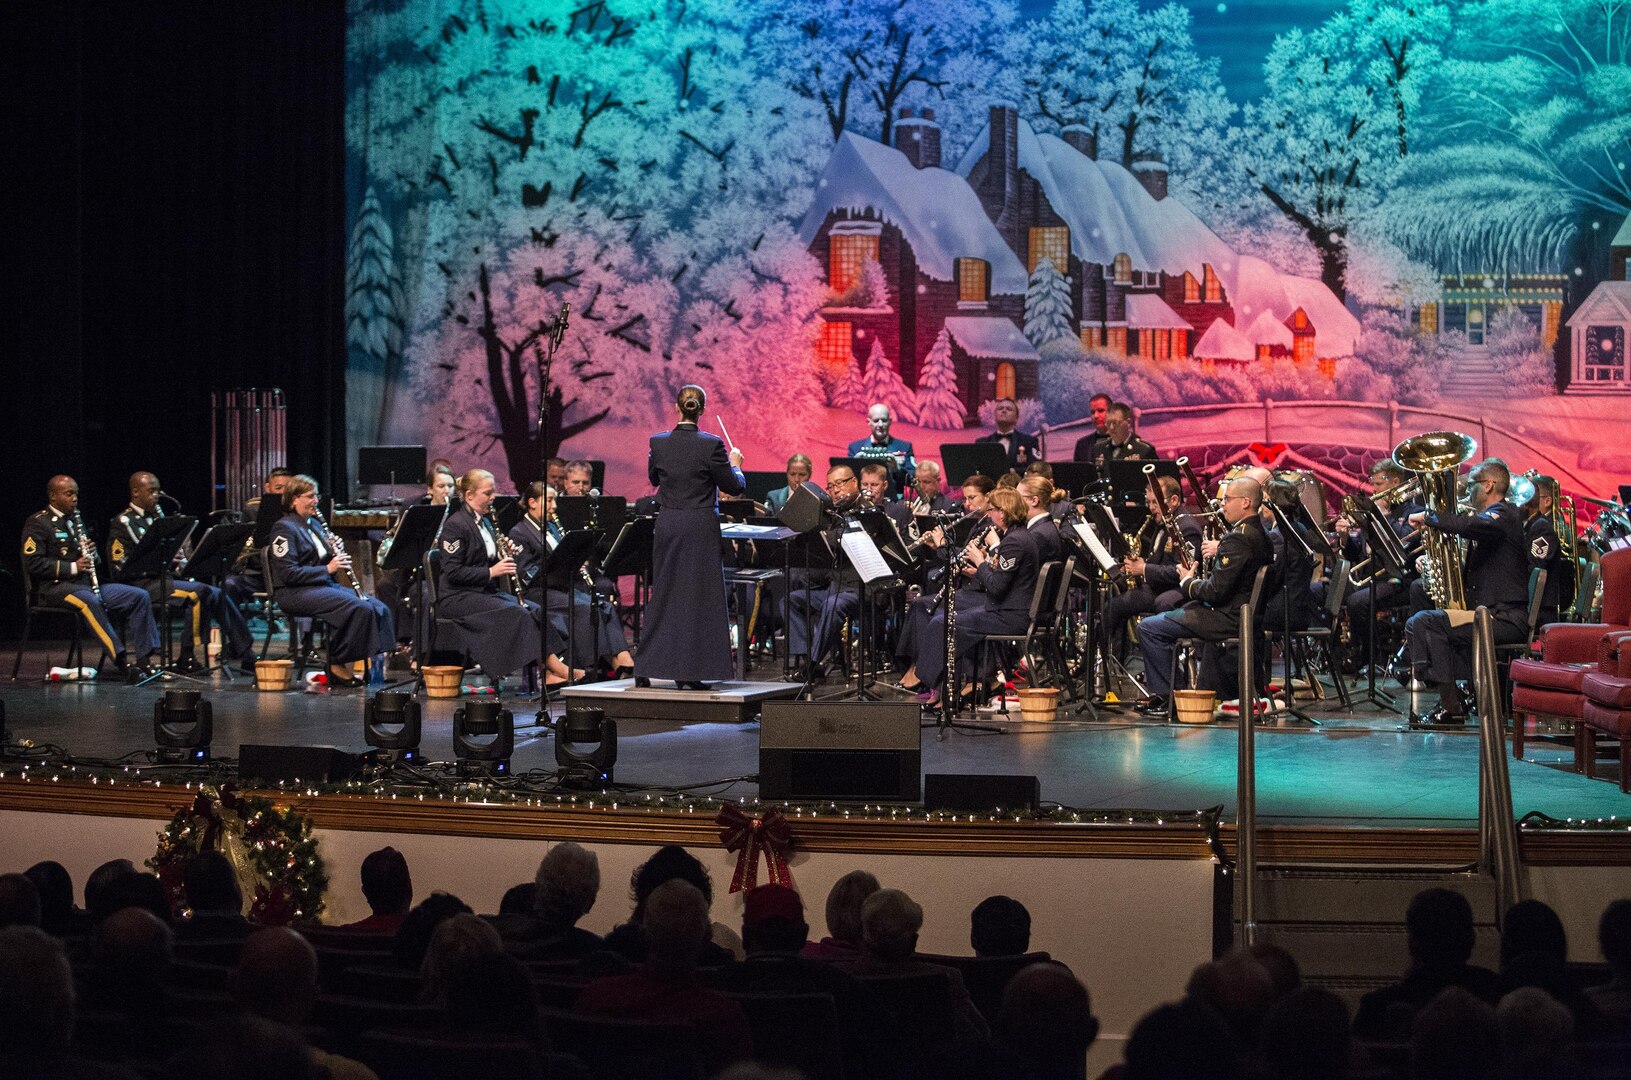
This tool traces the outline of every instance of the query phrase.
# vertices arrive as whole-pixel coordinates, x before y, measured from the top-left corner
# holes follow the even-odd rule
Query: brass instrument
[[[519,555],[516,546],[500,529],[496,513],[490,509],[486,515],[494,533],[498,552],[501,559],[508,559],[516,563]],[[509,591],[513,593],[519,602],[523,602],[523,586],[518,572],[503,575],[507,580]]]
[[[1126,539],[1129,551],[1127,560],[1144,558],[1143,545],[1145,533],[1154,517],[1147,516],[1132,536]],[[1139,587],[1143,582],[1143,575],[1137,575],[1129,573],[1121,573],[1121,584],[1128,590]]]
[[[1509,488],[1507,499],[1514,507],[1523,508],[1533,501],[1538,493],[1537,482],[1539,474],[1537,469],[1531,469],[1523,473],[1512,477]]]
[[[1448,515],[1457,512],[1457,470],[1477,452],[1477,442],[1469,436],[1454,432],[1441,431],[1427,433],[1404,440],[1393,451],[1392,460],[1400,467],[1416,475],[1421,485],[1423,505],[1430,514]],[[1459,538],[1430,527],[1423,530],[1422,558],[1418,561],[1424,587],[1437,606],[1445,610],[1468,611],[1463,569],[1463,552]]]
[[[85,530],[80,512],[76,507],[72,516],[73,531],[82,556],[87,561],[90,586],[98,601],[102,598],[97,570],[94,546]]]
[[[313,516],[323,533],[325,541],[336,556],[346,555],[343,540],[331,530],[321,512],[314,507]],[[352,569],[347,565],[342,565],[336,577],[339,583],[351,589],[357,597],[363,598],[365,594],[360,583]]]

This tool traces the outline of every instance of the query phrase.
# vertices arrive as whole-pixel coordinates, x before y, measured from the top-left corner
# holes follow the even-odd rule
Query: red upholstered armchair
[[[1551,663],[1596,663],[1599,659],[1599,647],[1605,635],[1612,632],[1631,629],[1631,548],[1607,552],[1601,559],[1601,578],[1603,585],[1602,623],[1552,623],[1541,628],[1537,642],[1542,660]]]
[[[1583,766],[1588,777],[1595,778],[1596,740],[1600,733],[1619,740],[1620,775],[1619,788],[1631,794],[1631,631],[1610,634],[1603,640],[1603,657],[1598,671],[1586,674],[1582,680],[1583,702],[1582,719],[1575,727],[1576,768]]]

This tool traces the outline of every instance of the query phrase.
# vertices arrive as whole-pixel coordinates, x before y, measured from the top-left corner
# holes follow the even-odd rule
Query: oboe
[[[97,572],[94,548],[85,530],[80,512],[76,507],[73,513],[72,520],[77,542],[82,556],[87,562],[91,589],[99,601],[101,600],[100,584]]]
[[[313,515],[323,533],[325,541],[336,556],[345,556],[344,542],[331,530],[322,514],[314,506]],[[360,598],[364,598],[364,592],[352,569],[346,565],[342,565],[336,577],[339,582],[349,588]]]
[[[496,538],[498,551],[501,558],[506,558],[514,562],[518,561],[519,553],[515,545],[500,529],[496,513],[490,509],[486,516],[492,527]],[[519,601],[523,601],[524,588],[518,571],[503,576],[508,579],[510,590]]]

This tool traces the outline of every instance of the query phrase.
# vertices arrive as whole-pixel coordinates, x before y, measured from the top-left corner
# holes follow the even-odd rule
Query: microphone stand
[[[551,373],[556,353],[562,342],[568,325],[570,304],[565,302],[547,327],[540,326],[540,335],[547,343],[547,349],[541,348],[535,339],[534,352],[537,361],[540,390],[538,425],[538,477],[547,481],[550,450],[548,431]],[[547,680],[547,585],[546,602],[539,628],[539,654],[536,662],[539,697],[535,720],[536,726],[553,729]]]

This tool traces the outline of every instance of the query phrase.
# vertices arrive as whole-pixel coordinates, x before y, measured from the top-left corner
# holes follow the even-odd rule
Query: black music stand
[[[1374,582],[1385,576],[1402,585],[1409,577],[1407,556],[1391,525],[1372,499],[1356,493],[1353,497],[1360,510],[1358,524],[1365,538],[1367,550],[1378,566],[1385,566],[1386,574],[1378,576],[1372,581],[1370,611],[1366,626],[1367,662],[1366,692],[1362,701],[1355,703],[1355,707],[1367,703],[1387,712],[1404,713],[1396,706],[1396,699],[1377,686],[1376,623],[1380,612]]]
[[[181,571],[181,578],[218,582],[224,578],[254,532],[254,524],[220,524],[207,529]]]
[[[117,575],[118,583],[135,585],[157,578],[160,583],[158,614],[160,619],[161,641],[164,663],[160,670],[137,684],[142,687],[155,678],[165,675],[199,681],[174,670],[173,635],[169,613],[175,558],[188,537],[196,526],[197,518],[185,515],[156,518],[123,562]]]
[[[788,647],[788,664],[793,654],[791,616],[791,598],[794,588],[790,572],[795,566],[803,572],[801,588],[804,594],[804,616],[808,621],[806,637],[813,633],[816,616],[811,603],[814,575],[819,574],[836,574],[839,568],[836,552],[826,530],[826,519],[831,506],[818,500],[814,504],[817,515],[813,524],[806,524],[808,518],[798,513],[791,499],[781,515],[782,523],[796,534],[786,540],[789,576],[785,623]],[[805,671],[800,692],[796,697],[809,699],[813,692],[817,665],[808,652],[809,642],[807,642]]]
[[[1086,712],[1096,721],[1101,708],[1119,712],[1119,705],[1099,700],[1096,653],[1101,649],[1108,683],[1112,664],[1117,665],[1135,686],[1142,686],[1111,652],[1109,628],[1105,623],[1101,606],[1106,592],[1120,570],[1120,561],[1130,554],[1125,538],[1113,528],[1111,515],[1101,505],[1089,504],[1089,511],[1083,521],[1060,529],[1061,539],[1078,553],[1072,574],[1081,577],[1087,598],[1085,614],[1088,630],[1087,654],[1083,659],[1083,682],[1081,700],[1072,709],[1078,714]],[[1107,557],[1108,564],[1100,560],[1098,552],[1078,533],[1078,528],[1088,531]]]
[[[424,445],[405,445],[401,446],[366,446],[358,448],[358,485],[363,486],[389,486],[391,490],[390,504],[395,505],[400,502],[395,490],[400,482],[415,484],[427,473],[427,451]]]
[[[1111,497],[1122,529],[1128,532],[1136,531],[1148,515],[1144,498],[1149,489],[1149,481],[1143,471],[1145,465],[1154,464],[1156,477],[1165,476],[1178,480],[1180,473],[1176,462],[1152,459],[1135,459],[1107,461],[1106,472],[1111,488]]]
[[[752,589],[761,589],[779,579],[785,584],[788,576],[787,541],[800,535],[773,517],[756,516],[744,521],[727,520],[720,522],[721,539],[732,544],[735,555],[735,565],[725,567],[725,582],[732,590],[738,630],[737,666],[738,680],[747,680],[749,650],[756,624],[755,616],[744,613]],[[767,561],[758,554],[759,544],[780,544],[783,552],[783,567],[779,569],[762,565]],[[785,625],[788,599],[784,588],[781,615]],[[746,545],[751,557],[744,560],[742,545]],[[784,676],[787,669],[788,658],[784,655]]]
[[[601,573],[614,582],[625,576],[635,576],[635,642],[639,642],[645,588],[652,576],[655,518],[650,516],[637,516],[622,523],[601,561]]]
[[[1063,461],[1050,463],[1054,487],[1074,494],[1075,498],[1082,498],[1100,479],[1097,468],[1090,462]]]
[[[253,546],[257,549],[264,548],[270,541],[271,533],[276,524],[288,511],[283,502],[282,496],[263,493],[258,504],[253,533]]]
[[[577,668],[578,646],[574,629],[576,586],[582,579],[582,574],[593,560],[596,545],[601,537],[599,530],[578,529],[564,533],[553,549],[547,553],[542,571],[544,590],[553,589],[565,592],[568,598],[567,620],[568,640],[568,668]],[[592,617],[596,594],[591,583],[587,583],[591,589],[590,600]]]
[[[940,447],[945,484],[949,488],[960,488],[969,477],[978,474],[996,480],[1010,470],[1007,454],[999,443],[942,443]]]
[[[1266,503],[1275,517],[1283,545],[1295,544],[1312,565],[1316,550],[1328,556],[1335,552],[1321,530],[1313,529],[1311,516],[1299,498],[1285,508],[1270,500]],[[1305,713],[1296,704],[1290,641],[1295,631],[1290,627],[1292,584],[1282,572],[1280,580],[1282,623],[1282,678],[1288,713],[1315,727],[1322,726],[1320,721]],[[1289,563],[1289,545],[1282,550]],[[1241,706],[1243,710],[1249,706],[1243,702]],[[1339,671],[1333,677],[1342,678]]]
[[[863,700],[879,700],[872,690],[873,674],[867,663],[867,654],[876,630],[873,620],[873,598],[867,590],[881,582],[899,584],[899,575],[910,567],[912,561],[896,523],[881,510],[874,508],[846,515],[838,553],[856,574],[859,586],[860,608],[858,619],[858,647],[856,669],[856,685],[836,694],[825,696],[822,700],[858,699]]]
[[[413,588],[414,575],[423,572],[426,555],[434,545],[447,516],[448,507],[424,504],[408,506],[398,521],[390,549],[380,564],[381,571],[402,573],[403,596],[416,596],[416,607],[422,606],[429,590]],[[425,627],[416,627],[413,637],[415,655],[421,671],[412,681],[406,679],[386,685],[386,689],[413,681],[415,695],[423,682],[423,670],[428,661],[428,655],[424,650],[430,636],[419,631]]]
[[[565,496],[556,498],[555,510],[556,518],[564,533],[586,528],[598,530],[616,529],[628,518],[628,504],[626,498],[619,496]]]
[[[786,473],[781,471],[754,470],[756,471],[743,471],[746,482],[744,497],[758,503],[765,503],[770,492],[786,485]]]

